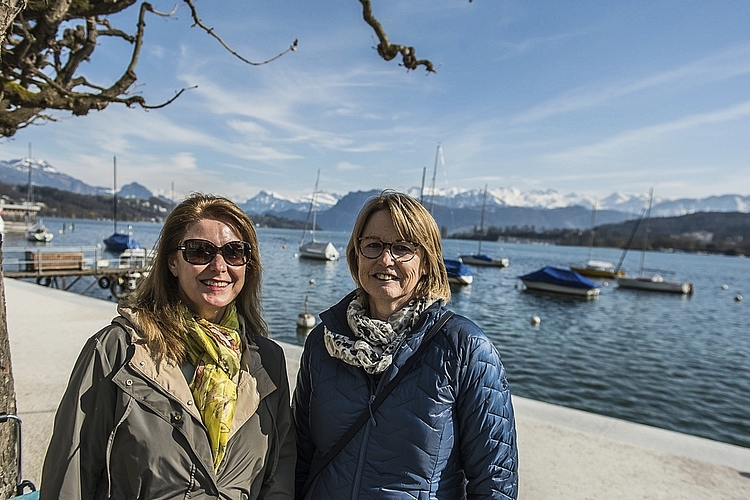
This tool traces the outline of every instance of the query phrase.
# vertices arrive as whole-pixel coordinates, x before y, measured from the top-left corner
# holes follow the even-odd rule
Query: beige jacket
[[[195,405],[185,376],[179,367],[167,362],[156,363],[143,343],[141,335],[126,318],[131,312],[121,308],[121,315],[86,343],[75,366],[55,418],[53,435],[44,463],[39,500],[64,499],[231,499],[240,500],[293,498],[296,451],[285,360],[281,347],[271,340],[242,331],[247,345],[243,355],[238,387],[238,400],[226,453],[219,470],[215,473],[207,433]]]

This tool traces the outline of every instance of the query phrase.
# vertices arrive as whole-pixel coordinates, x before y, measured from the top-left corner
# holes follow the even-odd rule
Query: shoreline
[[[524,499],[589,498],[625,499],[636,498],[711,498],[742,499],[750,498],[750,449],[523,398],[513,397],[518,429],[520,490],[519,497]],[[8,325],[18,410],[23,423],[23,478],[31,480],[38,488],[42,461],[51,432],[54,415],[74,362],[86,339],[111,321],[116,314],[116,303],[6,278],[5,284]],[[286,351],[291,386],[303,347],[280,342]]]

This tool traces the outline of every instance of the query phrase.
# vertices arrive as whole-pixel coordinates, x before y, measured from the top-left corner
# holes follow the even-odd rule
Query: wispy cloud
[[[724,80],[750,73],[750,44],[731,48],[674,69],[629,82],[620,82],[604,88],[588,87],[576,89],[548,102],[536,106],[516,117],[514,121],[522,123],[538,121],[556,115],[568,113],[601,105],[610,101],[653,88],[671,85],[680,82],[693,86]]]
[[[655,141],[660,136],[681,130],[685,130],[707,125],[712,125],[731,121],[750,116],[750,101],[746,101],[737,105],[709,113],[691,115],[678,120],[624,132],[597,143],[546,156],[550,161],[565,162],[583,162],[593,158],[602,157],[612,153],[616,149],[626,146],[630,147],[634,144]]]

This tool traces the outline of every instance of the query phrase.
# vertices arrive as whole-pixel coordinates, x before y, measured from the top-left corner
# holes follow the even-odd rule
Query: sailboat
[[[616,268],[614,263],[607,261],[592,259],[592,251],[594,244],[596,231],[595,228],[595,220],[597,208],[597,203],[595,202],[592,211],[591,230],[591,237],[586,264],[583,266],[570,266],[570,269],[584,276],[590,277],[614,279],[625,275],[625,271],[621,270],[619,265]]]
[[[46,243],[51,241],[55,235],[48,230],[48,229],[41,220],[37,220],[32,226],[31,221],[30,207],[33,203],[32,163],[31,150],[31,146],[29,143],[29,156],[28,161],[29,165],[28,180],[28,191],[26,204],[27,208],[25,216],[26,227],[25,232],[25,237],[27,241],[36,242],[41,242]]]
[[[646,228],[640,266],[640,274],[634,277],[624,276],[617,278],[618,287],[628,289],[684,294],[692,294],[694,290],[692,283],[664,279],[660,274],[644,275],[644,267],[645,255],[648,243],[649,226],[653,197],[653,188],[649,194],[648,208],[646,218]]]
[[[456,285],[470,285],[473,281],[473,276],[471,270],[462,260],[442,257],[445,266],[449,283]],[[432,177],[430,192],[430,199],[428,211],[432,216],[432,214],[434,204],[436,176],[439,163],[445,164],[441,146],[437,145],[434,166]],[[424,196],[424,182],[425,172],[423,171],[422,187],[420,194],[420,204]]]
[[[459,255],[459,259],[465,264],[469,265],[493,267],[498,267],[503,268],[509,265],[509,258],[495,258],[481,251],[482,241],[484,234],[484,223],[487,194],[487,185],[485,185],[480,223],[480,235],[478,241],[478,245],[477,252],[473,254],[465,254]]]
[[[320,173],[318,169],[314,192],[312,196],[309,210],[299,247],[299,257],[308,259],[328,261],[334,261],[339,259],[340,255],[332,242],[319,242],[315,240],[316,219],[317,209],[316,203]],[[307,224],[312,213],[312,222],[311,241],[305,242],[307,230]]]
[[[141,248],[140,244],[129,234],[122,233],[118,233],[117,228],[117,194],[116,171],[116,157],[113,158],[114,168],[113,211],[114,233],[107,238],[103,240],[106,250],[111,252],[120,253],[128,249],[136,249]]]

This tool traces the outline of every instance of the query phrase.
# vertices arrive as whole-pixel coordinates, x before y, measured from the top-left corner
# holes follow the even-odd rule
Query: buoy
[[[728,285],[724,284],[720,287],[724,290],[727,290],[728,289]]]
[[[531,324],[535,326],[539,325],[541,322],[541,320],[539,316],[532,316],[531,320]]]
[[[742,295],[739,294],[735,296],[735,301],[738,302],[742,301],[743,298]]]
[[[282,246],[282,249],[286,249],[287,247],[286,243],[285,245],[284,243]]]
[[[303,329],[311,329],[315,326],[316,322],[315,318],[312,314],[308,312],[308,297],[305,298],[304,307],[305,308],[304,312],[299,314],[296,321],[298,328]]]
[[[309,280],[309,284],[311,285],[314,285],[316,282],[314,278],[312,278]]]
[[[107,276],[101,276],[98,280],[98,286],[103,289],[108,289],[111,285],[112,280]]]

